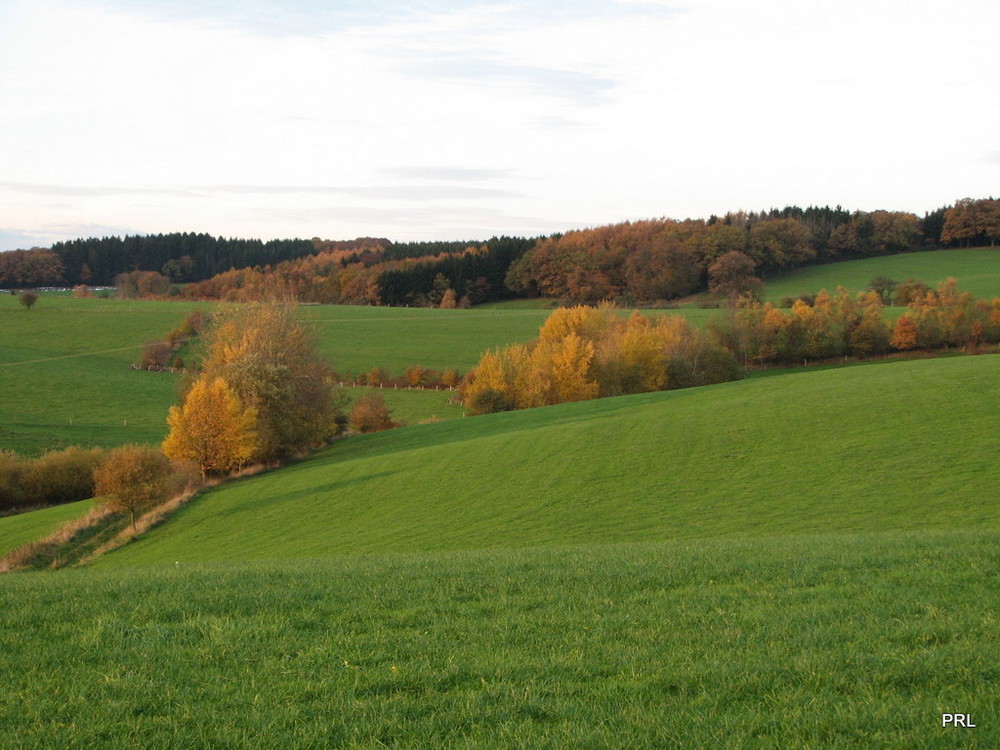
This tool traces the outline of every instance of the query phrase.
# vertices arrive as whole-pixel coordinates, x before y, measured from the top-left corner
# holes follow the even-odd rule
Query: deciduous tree
[[[111,451],[105,461],[94,471],[95,495],[103,498],[115,511],[129,513],[131,526],[135,527],[136,514],[165,500],[169,491],[168,482],[171,472],[170,461],[159,451],[142,445],[126,445]]]
[[[221,377],[237,395],[245,408],[256,410],[258,436],[255,460],[268,461],[285,459],[311,446],[324,442],[336,433],[336,422],[343,400],[335,389],[332,368],[317,353],[314,333],[298,320],[295,306],[284,301],[235,305],[217,313],[204,336],[208,352],[204,367],[205,376],[210,379]]]
[[[21,305],[25,307],[26,310],[30,310],[33,305],[37,302],[39,295],[32,291],[24,291],[19,296],[19,301]]]
[[[254,408],[245,409],[237,395],[221,377],[201,377],[189,390],[182,406],[170,408],[168,415],[169,434],[163,444],[163,451],[169,458],[197,463],[203,479],[210,473],[227,473],[248,463],[257,452],[257,412]]]

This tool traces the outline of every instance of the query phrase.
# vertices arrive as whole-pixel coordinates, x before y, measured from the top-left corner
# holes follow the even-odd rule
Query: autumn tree
[[[796,219],[790,218],[784,218],[757,222],[752,225],[749,236],[748,253],[759,266],[774,268],[786,268],[812,259],[817,254],[810,244],[811,236],[807,227]]]
[[[238,396],[221,377],[201,377],[189,390],[182,406],[171,406],[168,415],[169,434],[163,444],[163,451],[170,459],[193,462],[198,465],[203,479],[210,473],[224,474],[240,467],[250,461],[257,451],[256,409],[245,409]]]
[[[442,309],[455,309],[457,306],[456,294],[454,290],[455,289],[447,288],[443,294],[439,306]]]
[[[857,325],[850,331],[849,338],[850,349],[853,354],[863,357],[882,354],[889,349],[890,337],[889,330],[882,317],[882,305],[877,292],[872,292],[873,297],[868,302]]]
[[[134,529],[136,514],[165,500],[169,491],[170,463],[164,454],[147,446],[135,445],[126,445],[111,451],[106,459],[94,472],[94,491],[97,496],[105,498],[105,502],[115,511],[129,514],[131,524]]]
[[[620,317],[609,307],[581,307],[555,309],[542,327],[538,340],[486,353],[464,381],[461,389],[462,399],[471,414],[527,408],[609,396],[720,382],[741,377],[740,369],[732,353],[678,316],[666,316],[655,321],[636,313],[627,319]]]
[[[909,315],[903,315],[897,321],[892,335],[890,341],[892,347],[899,350],[909,350],[917,347],[918,339],[918,332],[913,320]]]
[[[19,301],[21,305],[25,307],[26,310],[30,310],[33,305],[37,302],[39,295],[32,291],[24,291],[19,296]]]
[[[732,304],[740,297],[749,295],[755,297],[759,294],[762,288],[762,282],[755,274],[756,264],[753,259],[744,253],[736,250],[731,250],[718,258],[713,264],[708,267],[709,281],[709,290],[713,293],[722,296]]]
[[[255,410],[257,415],[257,448],[252,460],[269,461],[286,459],[307,448],[323,442],[333,436],[343,400],[335,388],[333,370],[317,353],[315,334],[298,320],[295,306],[285,301],[234,305],[216,314],[204,335],[207,352],[203,376],[210,380],[221,377],[235,393],[245,408]]]

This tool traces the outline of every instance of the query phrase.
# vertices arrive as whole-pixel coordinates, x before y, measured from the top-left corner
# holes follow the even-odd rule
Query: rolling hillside
[[[1000,403],[996,356],[901,362],[822,371],[459,420],[348,439],[297,465],[214,489],[153,534],[98,563],[103,566],[173,563],[177,561],[251,560],[367,553],[626,542],[713,537],[994,526],[1000,519],[1000,506],[988,502],[1000,477],[1000,411],[986,405]]]
[[[0,703],[0,746],[259,747],[263,737],[270,746],[370,748],[771,747],[995,747],[1000,738],[993,716],[1000,648],[996,618],[1000,509],[995,502],[1000,425],[996,355],[902,362],[794,374],[709,387],[457,420],[346,440],[305,462],[212,490],[165,524],[89,569],[0,576],[0,672],[7,677]],[[943,711],[970,712],[980,729],[960,735],[940,726]]]

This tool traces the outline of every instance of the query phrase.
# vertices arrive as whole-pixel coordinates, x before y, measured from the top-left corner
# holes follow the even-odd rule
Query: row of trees
[[[840,209],[789,209],[764,213],[730,213],[720,219],[675,221],[667,219],[625,223],[566,233],[540,241],[509,269],[505,283],[514,291],[531,296],[557,297],[573,303],[590,303],[613,298],[625,304],[675,299],[706,287],[710,268],[721,258],[736,252],[750,259],[758,275],[818,262],[916,250],[925,242],[920,220],[913,214],[882,211],[849,213]]]
[[[1000,199],[976,199],[966,198],[959,201],[951,208],[945,211],[940,241],[953,246],[957,245],[965,247],[988,244],[994,247],[1000,238]]]
[[[263,241],[255,239],[221,238],[202,233],[172,233],[164,234],[80,239],[54,243],[51,249],[60,259],[65,269],[62,282],[67,284],[110,285],[118,274],[134,271],[155,271],[164,275],[172,282],[188,282],[206,278],[229,269],[271,264],[314,253],[316,249],[313,241],[299,239]]]
[[[489,413],[611,396],[701,385],[739,379],[741,370],[732,354],[678,316],[663,317],[655,320],[637,313],[623,319],[608,304],[597,307],[580,306],[556,309],[547,319],[537,340],[523,345],[514,345],[486,353],[464,381],[460,392],[469,414]]]
[[[893,323],[885,320],[883,300],[877,291],[863,293],[854,298],[842,287],[832,296],[824,290],[811,301],[798,298],[787,312],[771,304],[748,300],[708,326],[710,333],[747,365],[781,364],[846,356],[869,357],[896,351],[966,346],[973,350],[981,344],[1000,342],[1000,297],[991,302],[973,299],[971,294],[958,292],[954,279],[949,279],[933,291],[918,281],[909,283],[915,289],[907,311]]]
[[[16,288],[50,286],[63,283],[65,267],[61,258],[53,251],[42,248],[34,248],[30,250],[19,250],[0,252],[0,288]]]
[[[483,243],[458,247],[453,243],[407,243],[359,252],[336,247],[272,266],[232,269],[183,288],[183,297],[192,299],[261,300],[283,295],[300,301],[327,304],[353,304],[462,307],[510,297],[513,293],[503,283],[510,263],[533,245],[534,240],[500,237]],[[420,251],[436,251],[434,255],[412,255]]]

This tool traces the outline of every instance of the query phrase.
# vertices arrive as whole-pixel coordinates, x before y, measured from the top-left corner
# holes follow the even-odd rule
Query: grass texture
[[[992,748],[1000,744],[995,702],[1000,660],[995,581],[1000,571],[1000,534],[983,530],[817,535],[301,560],[249,564],[167,565],[127,570],[83,570],[0,577],[0,674],[0,745],[5,747],[370,748],[778,748]],[[941,728],[942,712],[971,713],[978,729]]]

